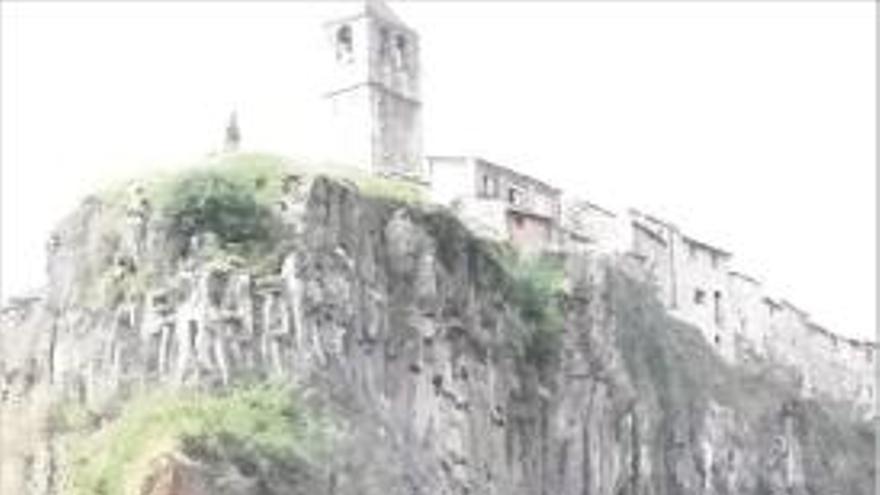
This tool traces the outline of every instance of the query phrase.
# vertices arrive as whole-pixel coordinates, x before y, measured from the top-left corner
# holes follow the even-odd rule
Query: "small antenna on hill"
[[[230,117],[226,128],[225,135],[224,151],[228,153],[233,153],[239,150],[241,139],[241,134],[237,119],[237,114],[235,110],[230,113]]]

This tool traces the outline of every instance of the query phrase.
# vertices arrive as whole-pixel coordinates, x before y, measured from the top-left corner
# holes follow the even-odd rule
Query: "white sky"
[[[613,208],[635,206],[669,219],[689,233],[732,250],[740,267],[764,280],[773,292],[808,310],[818,322],[838,332],[862,338],[874,338],[876,293],[875,142],[875,2],[516,2],[407,2],[390,4],[421,35],[426,149],[433,154],[474,153],[522,169]],[[233,106],[239,110],[245,148],[303,156],[319,156],[325,148],[320,100],[326,56],[319,24],[341,5],[274,2],[2,3],[2,287],[3,297],[43,283],[44,242],[51,227],[98,184],[201,155],[220,146],[225,119]]]

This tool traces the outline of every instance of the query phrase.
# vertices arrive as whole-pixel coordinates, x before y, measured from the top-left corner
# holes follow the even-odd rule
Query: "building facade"
[[[561,206],[561,195],[560,190],[537,179],[478,157],[460,156],[435,156],[427,159],[431,182],[432,201],[450,206],[466,224],[481,236],[500,241],[508,241],[519,248],[528,251],[552,249],[558,247]]]
[[[620,232],[622,228],[621,217],[609,210],[592,202],[563,192],[561,222],[561,240],[563,250],[576,252],[586,250],[608,253],[618,251],[622,248]]]
[[[424,180],[422,145],[422,108],[420,85],[419,39],[417,33],[406,25],[380,0],[370,0],[345,5],[351,10],[324,25],[331,67],[329,77],[329,85],[325,97],[331,118],[333,141],[332,158],[340,163],[365,169],[378,175],[398,177],[420,181]]]
[[[730,280],[730,264],[732,256],[729,252],[683,233],[674,224],[631,208],[628,212],[629,224],[627,230],[625,244],[634,256],[639,259],[656,284],[660,300],[674,315],[700,328],[706,338],[722,356],[732,360],[736,351],[734,310],[732,304]]]
[[[731,269],[732,253],[683,232],[671,223],[635,209],[617,214],[588,201],[567,195],[563,202],[561,190],[535,178],[475,156],[422,156],[421,104],[418,35],[399,20],[380,0],[369,0],[325,25],[333,65],[332,82],[326,97],[332,112],[340,162],[360,166],[375,174],[430,183],[431,201],[448,206],[477,236],[510,243],[523,251],[589,251],[624,255],[626,260],[635,260],[637,275],[655,286],[658,299],[675,316],[696,326],[713,349],[729,363],[768,360],[790,366],[798,371],[805,395],[822,394],[840,400],[853,401],[869,415],[876,413],[874,373],[878,344],[843,338],[814,324],[807,313],[789,302],[769,297],[759,280]]]

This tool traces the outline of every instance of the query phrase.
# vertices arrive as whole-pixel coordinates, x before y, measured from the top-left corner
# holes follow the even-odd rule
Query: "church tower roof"
[[[340,2],[332,8],[332,20],[324,24],[337,24],[343,22],[348,22],[354,19],[363,17],[376,19],[388,24],[411,31],[412,30],[389,6],[384,0],[361,0],[357,2]]]
[[[406,26],[403,22],[383,0],[365,0],[363,5],[365,13],[370,16],[380,18],[391,23]]]

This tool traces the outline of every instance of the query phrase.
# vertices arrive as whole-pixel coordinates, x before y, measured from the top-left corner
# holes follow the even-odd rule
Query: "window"
[[[497,179],[494,178],[487,174],[482,176],[482,190],[483,194],[487,197],[492,198],[497,196]]]
[[[720,291],[714,291],[714,314],[715,324],[720,327],[723,325],[722,300],[722,295]]]
[[[514,187],[510,187],[508,190],[508,200],[511,205],[517,206],[522,204],[522,192],[518,188]]]
[[[394,64],[395,68],[402,70],[406,69],[407,49],[407,43],[406,38],[402,35],[398,35],[395,37],[394,56]]]
[[[383,61],[387,60],[390,56],[391,48],[390,34],[387,28],[380,28],[380,45],[379,51],[380,59]]]
[[[706,294],[704,290],[700,289],[696,289],[694,293],[694,303],[700,305],[704,304]]]
[[[515,224],[517,228],[522,228],[524,223],[524,218],[522,215],[516,214],[513,217]]]
[[[873,361],[873,354],[871,349],[870,348],[865,350],[865,357],[867,362],[870,363]]]
[[[347,25],[343,25],[337,29],[336,36],[336,56],[337,60],[347,63],[352,61],[353,57],[353,44],[351,27]]]

